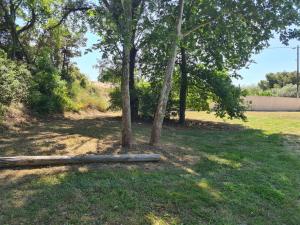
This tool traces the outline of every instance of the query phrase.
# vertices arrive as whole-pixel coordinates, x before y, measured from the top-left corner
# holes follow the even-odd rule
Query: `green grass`
[[[0,224],[110,224],[150,224],[154,225],[183,224],[256,224],[300,225],[300,113],[248,113],[248,122],[232,121],[223,121],[206,114],[190,112],[187,116],[192,119],[201,119],[202,128],[185,128],[174,126],[166,126],[163,133],[161,149],[151,149],[144,145],[148,138],[150,129],[150,124],[134,124],[135,137],[140,147],[132,152],[159,152],[166,159],[160,163],[91,166],[0,171]],[[119,138],[119,121],[108,118],[83,118],[74,120],[55,120],[23,129],[25,138],[21,139],[15,132],[5,133],[0,140],[0,147],[3,155],[37,151],[36,144],[43,139],[52,139],[51,132],[63,139],[56,142],[63,141],[73,135],[89,138],[92,143],[95,137],[115,143]],[[103,153],[118,151],[112,144],[110,148],[106,147]],[[72,151],[73,147],[66,144],[64,151]],[[39,138],[32,140],[39,133]]]

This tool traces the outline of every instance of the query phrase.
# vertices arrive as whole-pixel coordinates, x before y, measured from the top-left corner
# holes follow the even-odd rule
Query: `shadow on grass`
[[[120,126],[118,120],[111,118],[95,118],[91,119],[83,119],[79,120],[63,119],[42,120],[30,126],[23,127],[19,132],[9,130],[2,133],[0,137],[0,155],[4,156],[9,155],[9,156],[16,155],[39,155],[64,154],[68,153],[72,154],[72,151],[78,149],[93,139],[97,142],[108,138],[109,142],[116,140],[119,134]],[[94,151],[101,150],[99,145],[99,149],[91,149],[86,151]]]
[[[114,164],[62,167],[27,170],[8,170],[0,172],[0,224],[162,224],[300,224],[300,213],[299,197],[300,179],[299,175],[300,165],[299,154],[292,149],[297,149],[299,139],[298,135],[267,134],[261,130],[247,129],[219,129],[179,128],[175,126],[165,126],[161,148],[152,148],[146,145],[150,126],[137,123],[134,128],[138,144],[131,152],[155,152],[163,155],[163,161],[159,163],[133,164]],[[114,141],[100,153],[117,153],[121,151],[118,141],[118,134],[120,127],[118,120],[110,118],[100,119],[65,120],[50,121],[22,131],[24,135],[21,139],[15,134],[7,134],[7,139],[0,142],[7,150],[27,141],[32,151],[39,151],[34,142],[43,139],[67,138],[73,135],[85,137],[87,142],[94,138]],[[46,154],[50,154],[54,151],[50,149]]]

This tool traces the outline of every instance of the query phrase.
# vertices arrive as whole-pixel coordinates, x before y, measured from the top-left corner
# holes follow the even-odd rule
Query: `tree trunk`
[[[132,137],[131,120],[130,103],[129,82],[129,59],[130,47],[125,42],[123,48],[123,52],[122,79],[121,83],[122,103],[122,146],[125,147],[131,147],[132,143]]]
[[[181,65],[180,63],[181,75],[180,91],[179,108],[179,123],[184,125],[185,121],[186,101],[187,95],[188,82],[187,81],[187,64],[185,48],[183,47],[181,47]]]
[[[10,8],[10,13],[9,22],[10,26],[11,40],[11,56],[10,56],[13,60],[17,59],[18,41],[17,30],[15,20],[16,22],[16,13],[14,8],[14,4],[11,3]]]
[[[11,29],[11,43],[12,41],[11,46],[11,56],[10,56],[12,60],[15,60],[17,57],[17,52],[18,46],[17,48],[18,43],[17,38],[17,34],[15,29],[13,25],[12,25],[13,27]]]
[[[163,84],[155,115],[152,129],[150,141],[150,145],[156,145],[158,144],[160,139],[162,126],[166,110],[166,108],[171,88],[171,84],[177,52],[177,46],[178,40],[179,42],[181,38],[181,34],[182,16],[183,12],[184,0],[179,0],[178,7],[178,14],[176,24],[176,32],[172,41],[172,43],[168,57],[169,57]]]
[[[132,31],[131,26],[131,0],[129,0],[125,3],[123,3],[124,17],[125,15],[124,27],[122,31],[123,41],[123,47],[122,70],[121,90],[122,96],[122,138],[121,142],[123,147],[132,147],[132,139],[131,116],[130,103],[129,80],[129,69],[130,59],[131,39],[131,35]]]
[[[135,73],[134,73],[136,61],[137,50],[133,44],[132,42],[132,46],[130,52],[130,57],[129,76],[129,82],[130,96],[130,100],[131,116],[132,120],[136,120],[138,117],[138,97],[136,92],[135,83]]]

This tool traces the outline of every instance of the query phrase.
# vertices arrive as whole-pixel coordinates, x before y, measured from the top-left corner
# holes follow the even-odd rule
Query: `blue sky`
[[[300,44],[300,42],[295,40],[291,40],[287,49],[285,45],[280,43],[278,37],[270,40],[270,47],[265,49],[258,54],[253,56],[252,58],[255,62],[250,65],[248,70],[245,68],[239,71],[243,78],[242,80],[235,81],[234,84],[247,85],[255,84],[259,81],[265,78],[265,74],[270,72],[291,71],[295,71],[297,64],[297,55],[296,49],[290,49]],[[279,48],[283,46],[284,48]]]
[[[85,47],[81,49],[82,55],[82,56],[74,58],[73,61],[76,62],[81,71],[82,72],[88,76],[91,80],[97,80],[98,74],[98,70],[95,68],[93,67],[97,64],[97,60],[100,59],[101,59],[101,53],[98,51],[94,51],[87,54],[84,54],[85,49],[87,48],[91,48],[93,44],[97,43],[97,42],[99,38],[98,36],[90,32],[89,31],[86,35],[87,40],[86,47]]]
[[[286,48],[277,48],[280,47],[286,47],[281,44],[278,38],[273,38],[270,42],[270,47],[262,51],[258,54],[253,56],[252,59],[256,61],[250,65],[249,69],[243,69],[239,72],[243,78],[242,80],[235,80],[234,83],[241,86],[255,84],[264,78],[266,73],[272,72],[289,71],[296,71],[296,49]],[[72,61],[76,62],[82,72],[86,74],[91,80],[97,80],[98,72],[94,67],[97,63],[97,59],[101,59],[101,52],[97,51],[93,52],[76,58]],[[97,42],[98,38],[95,34],[87,33],[87,39],[88,39],[86,48],[90,47]],[[289,47],[296,47],[300,42],[293,39],[290,43]],[[85,48],[82,48],[83,53]]]

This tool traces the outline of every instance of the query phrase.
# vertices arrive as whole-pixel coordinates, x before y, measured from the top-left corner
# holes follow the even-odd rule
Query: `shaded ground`
[[[0,224],[172,224],[300,224],[300,152],[300,113],[249,113],[249,123],[217,120],[209,114],[191,112],[187,115],[192,119],[190,127],[182,127],[170,124],[164,128],[161,148],[152,148],[146,145],[150,130],[150,124],[136,123],[133,127],[137,144],[131,153],[154,152],[162,154],[164,160],[160,163],[132,164],[112,164],[64,167],[58,167],[18,170],[0,170]],[[119,146],[120,121],[111,114],[100,114],[95,116],[85,115],[70,115],[65,118],[55,118],[36,121],[30,126],[24,126],[15,130],[4,131],[0,136],[0,155],[5,156],[19,155],[90,154],[118,153],[124,151]]]

